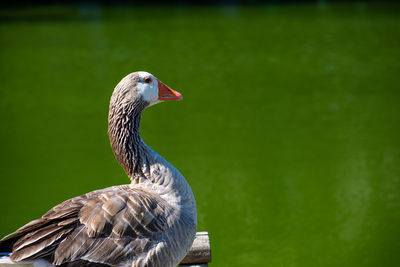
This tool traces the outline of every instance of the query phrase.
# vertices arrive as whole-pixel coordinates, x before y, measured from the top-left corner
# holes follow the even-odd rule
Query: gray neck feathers
[[[135,95],[134,87],[137,81],[138,77],[132,75],[124,78],[116,87],[111,98],[108,119],[108,133],[112,149],[117,160],[129,177],[133,180],[140,177],[145,179],[144,167],[147,163],[147,159],[145,151],[145,146],[140,136],[140,127],[141,113],[148,104],[142,100],[140,96]]]

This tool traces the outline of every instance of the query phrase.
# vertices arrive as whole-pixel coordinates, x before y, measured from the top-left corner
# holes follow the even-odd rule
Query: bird
[[[0,240],[0,266],[16,266],[30,262],[35,267],[53,266],[74,267],[78,266],[97,267],[113,266],[120,267],[159,266],[166,267],[178,265],[187,253],[195,238],[197,223],[196,202],[190,186],[182,174],[172,165],[148,146],[141,137],[140,132],[141,112],[148,107],[166,101],[182,99],[182,95],[166,85],[149,72],[139,71],[128,74],[116,85],[110,100],[108,120],[108,133],[112,150],[117,160],[130,179],[130,184],[112,186],[69,199],[52,208],[40,218],[30,222]]]

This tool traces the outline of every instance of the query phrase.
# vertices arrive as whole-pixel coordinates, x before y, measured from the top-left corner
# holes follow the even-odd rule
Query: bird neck
[[[189,185],[180,172],[173,166],[144,143],[140,136],[140,130],[141,111],[145,108],[133,105],[131,106],[117,105],[110,104],[109,123],[109,127],[108,132],[112,149],[117,160],[131,180],[131,184],[140,184],[143,186],[149,186],[170,202],[175,202],[181,205],[191,207],[195,215],[195,203],[193,194]]]
[[[131,103],[124,105],[114,105],[111,102],[110,109],[108,127],[108,132],[112,149],[117,160],[131,180],[139,177],[143,178],[147,177],[145,168],[144,168],[146,160],[146,147],[140,136],[140,131],[141,111],[145,108],[140,104]]]

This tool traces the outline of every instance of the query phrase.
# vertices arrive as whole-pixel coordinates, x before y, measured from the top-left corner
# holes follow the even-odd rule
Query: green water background
[[[27,8],[4,8],[0,10],[0,214],[0,234],[4,235],[42,214],[62,200],[100,188],[129,182],[113,157],[106,132],[109,98],[116,83],[125,75],[135,70],[147,70],[184,95],[184,101],[157,105],[144,111],[141,132],[144,140],[182,172],[191,185],[197,200],[199,230],[210,232],[214,266],[394,266],[400,264],[400,84],[400,5],[393,3],[297,3],[281,5],[242,6],[230,5],[213,6],[141,7],[92,5],[46,6]]]

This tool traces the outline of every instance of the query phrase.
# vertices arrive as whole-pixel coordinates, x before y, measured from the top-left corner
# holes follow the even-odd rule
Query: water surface
[[[210,232],[214,266],[394,266],[399,263],[400,211],[400,104],[400,29],[399,4],[365,4],[361,2],[352,4],[296,4],[249,7],[232,6],[172,7],[121,7],[86,5],[56,7],[10,8],[0,10],[0,147],[1,207],[0,234],[5,235],[38,216],[65,199],[111,185],[127,183],[128,179],[113,157],[106,134],[108,103],[113,88],[122,77],[135,70],[147,70],[184,95],[184,102],[164,103],[150,108],[143,113],[142,136],[145,141],[180,170],[190,183],[197,199],[199,230]]]

